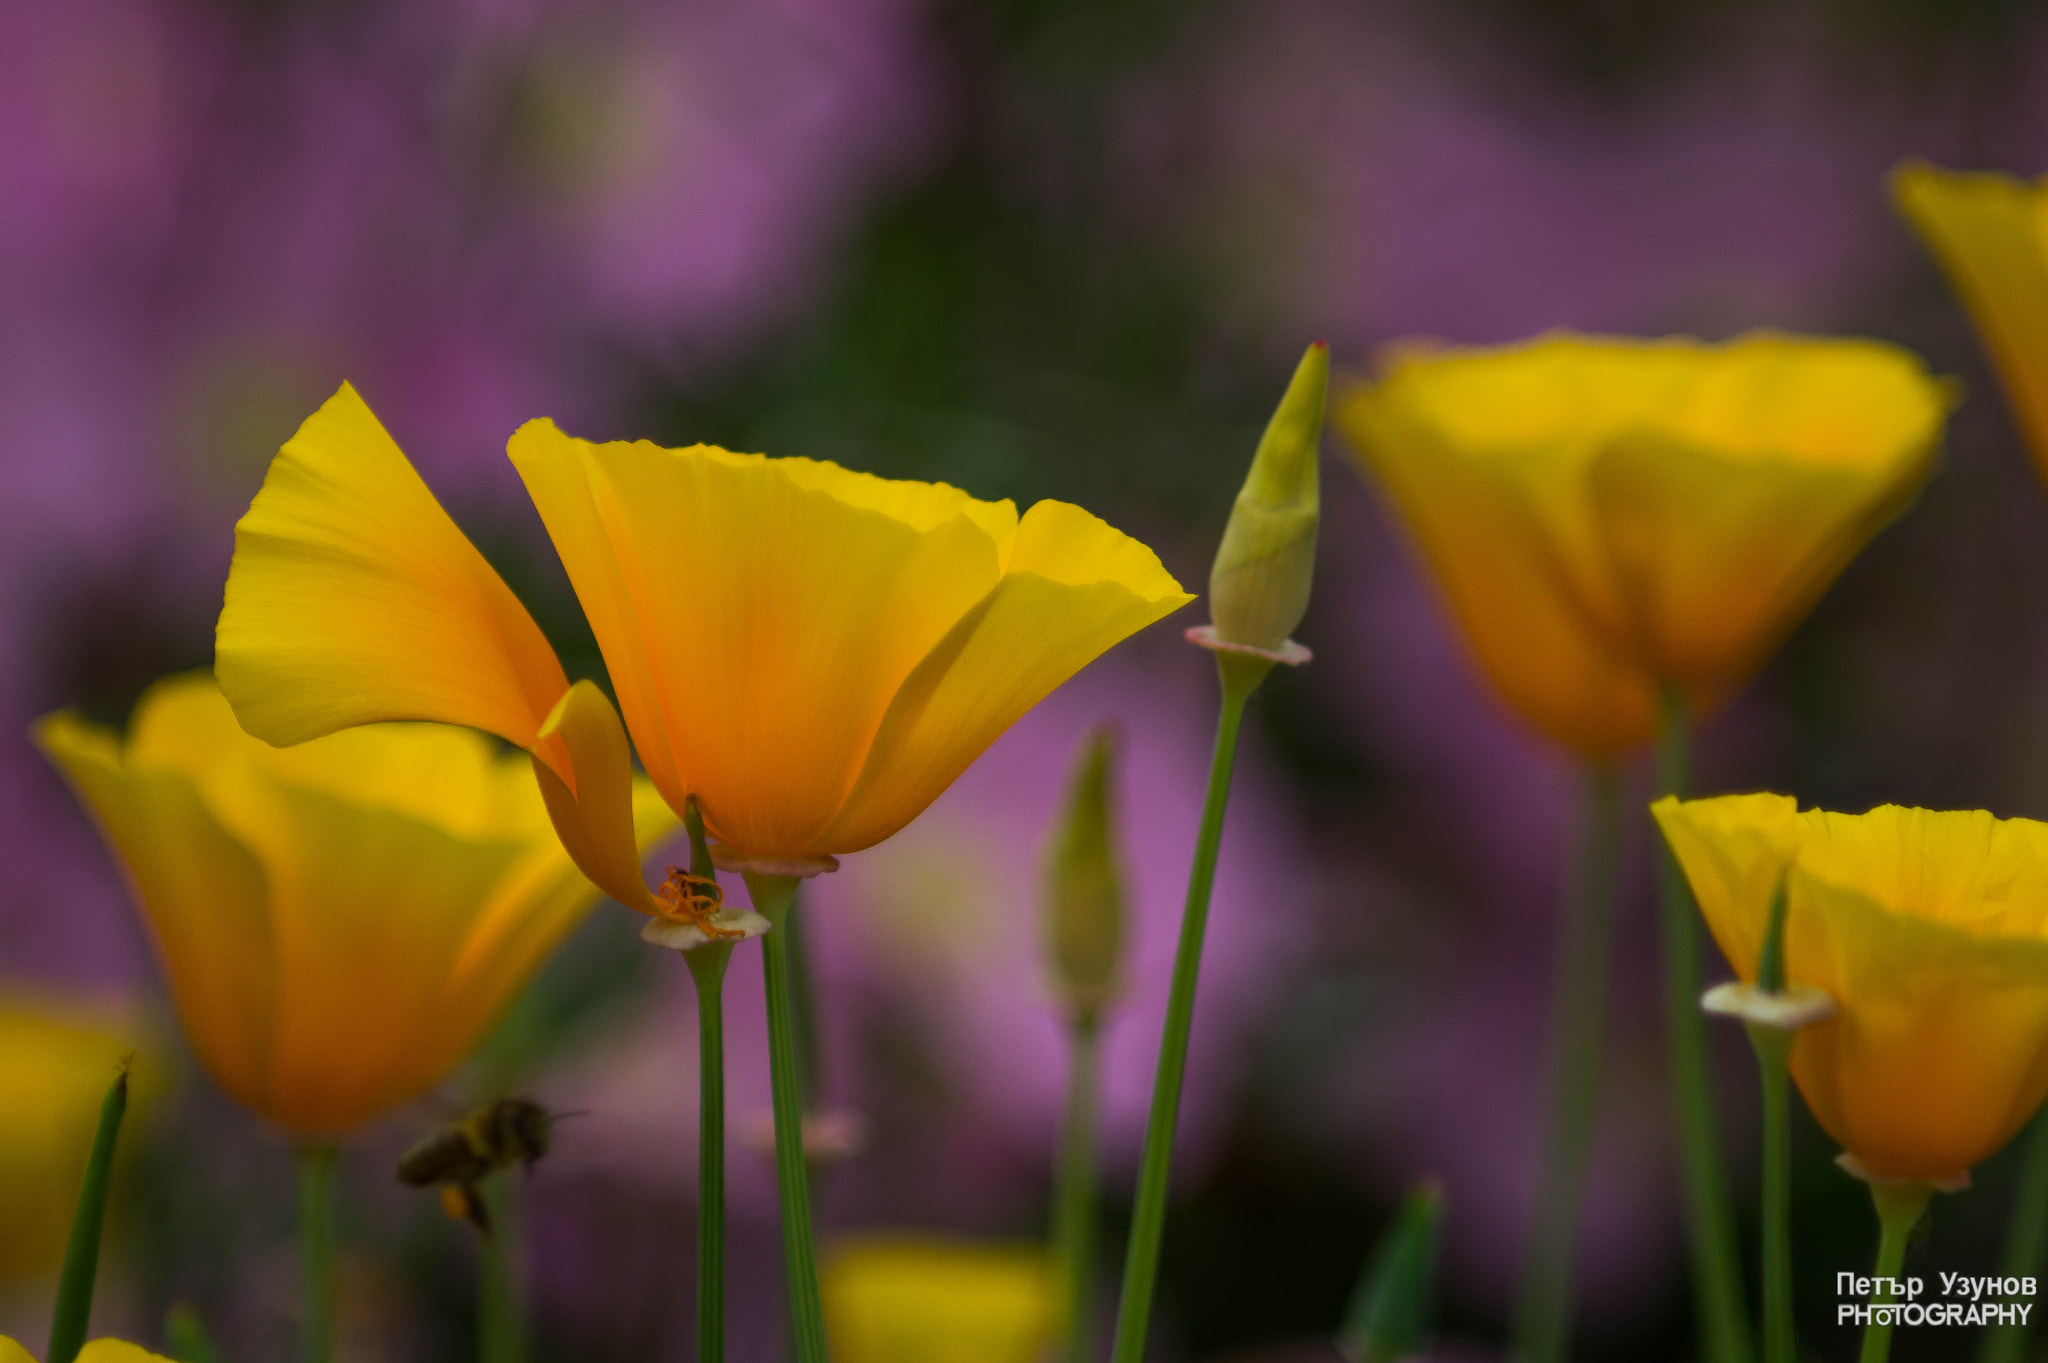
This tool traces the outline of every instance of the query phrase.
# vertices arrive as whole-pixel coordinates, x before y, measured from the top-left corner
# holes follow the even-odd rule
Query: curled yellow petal
[[[658,916],[661,909],[643,879],[636,828],[632,755],[625,732],[607,696],[587,679],[573,685],[547,720],[541,732],[559,736],[580,779],[574,793],[537,757],[533,765],[550,817],[564,847],[586,876],[619,903],[646,914]]]
[[[450,519],[364,402],[345,384],[282,449],[236,533],[236,547],[216,636],[216,674],[245,729],[269,742],[283,746],[378,720],[419,719],[473,726],[529,749],[567,684],[559,662],[528,613]],[[560,753],[544,747],[543,758],[574,784]]]

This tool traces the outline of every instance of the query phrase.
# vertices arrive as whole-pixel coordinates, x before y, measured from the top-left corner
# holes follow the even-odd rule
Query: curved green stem
[[[479,1195],[486,1200],[491,1230],[478,1238],[478,1341],[480,1363],[525,1363],[527,1348],[522,1270],[523,1220],[518,1187],[504,1173],[489,1176],[479,1188]]]
[[[1758,1060],[1761,1090],[1762,1168],[1761,1193],[1761,1255],[1764,1363],[1796,1363],[1790,1230],[1791,1184],[1788,1060],[1794,1034],[1782,1028],[1752,1023],[1746,1027]]]
[[[733,948],[731,942],[712,942],[683,953],[697,990],[700,1046],[700,1157],[699,1166],[697,1312],[698,1363],[722,1363],[724,1352],[724,1238],[725,1234],[724,1177],[724,1088],[722,1016],[722,983]]]
[[[1880,1224],[1880,1241],[1873,1275],[1880,1279],[1898,1279],[1911,1233],[1925,1210],[1933,1190],[1929,1185],[1916,1183],[1873,1183],[1870,1187]],[[1887,1363],[1893,1325],[1888,1319],[1882,1323],[1874,1311],[1870,1322],[1866,1325],[1859,1363]],[[1876,1306],[1895,1298],[1881,1286],[1872,1293],[1871,1305]]]
[[[1088,1363],[1092,1350],[1091,1282],[1094,1264],[1097,1214],[1097,1166],[1100,1042],[1099,1022],[1094,1016],[1076,1019],[1071,1028],[1071,1074],[1054,1198],[1053,1242],[1059,1285],[1062,1355],[1073,1363]]]
[[[87,1339],[114,1154],[128,1099],[129,1067],[125,1060],[103,1101],[80,1190],[60,1275],[47,1356],[51,1363],[71,1363]]]
[[[1569,1334],[1571,1270],[1583,1176],[1597,1120],[1606,992],[1615,904],[1620,820],[1617,785],[1613,771],[1601,767],[1588,774],[1583,833],[1568,900],[1554,993],[1550,1099],[1537,1201],[1517,1316],[1516,1353],[1527,1363],[1552,1363],[1564,1357]]]
[[[2013,1195],[2000,1276],[2033,1277],[2040,1275],[2044,1251],[2048,1246],[2048,1105],[2032,1118],[2025,1145],[2019,1181]],[[1979,1363],[2022,1363],[2031,1327],[2017,1323],[1988,1326],[1978,1357]]]
[[[305,1313],[300,1351],[301,1363],[332,1363],[335,1316],[334,1270],[334,1193],[336,1152],[333,1146],[309,1145],[299,1150],[301,1267]]]
[[[1732,1214],[1718,1142],[1710,1085],[1706,1029],[1698,1006],[1701,992],[1700,929],[1688,886],[1668,846],[1658,851],[1660,920],[1664,962],[1666,1022],[1686,1204],[1695,1305],[1702,1337],[1702,1356],[1709,1363],[1748,1363],[1751,1352]],[[1657,767],[1658,793],[1684,796],[1690,779],[1688,723],[1683,698],[1667,688],[1663,696]]]
[[[1142,1363],[1157,1275],[1169,1185],[1171,1156],[1209,905],[1240,725],[1245,707],[1273,663],[1249,655],[1220,652],[1216,654],[1222,685],[1222,702],[1201,824],[1188,888],[1147,1127],[1124,1270],[1113,1356],[1115,1363]]]
[[[746,872],[745,878],[755,909],[770,921],[772,929],[763,936],[776,1154],[789,1302],[797,1363],[823,1363],[828,1356],[818,1280],[803,1135],[803,1110],[798,1045],[787,938],[781,930],[792,912],[798,878]]]

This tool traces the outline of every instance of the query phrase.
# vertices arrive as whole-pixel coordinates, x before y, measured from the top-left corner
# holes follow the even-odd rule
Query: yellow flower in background
[[[1719,345],[1555,334],[1512,347],[1398,352],[1380,382],[1355,385],[1340,402],[1338,420],[1420,546],[1491,683],[1514,710],[1552,738],[1594,759],[1616,755],[1653,735],[1661,687],[1677,687],[1697,709],[1724,699],[1755,671],[1877,529],[1903,509],[1929,471],[1953,392],[1908,352],[1874,341],[1817,339],[1758,332]]]
[[[832,1356],[840,1363],[1038,1363],[1049,1341],[1054,1307],[1051,1273],[1044,1253],[1036,1247],[983,1245],[918,1238],[878,1237],[841,1245],[826,1262],[820,1282]]]
[[[1148,549],[1075,506],[1045,500],[1020,517],[1010,502],[982,502],[944,485],[886,480],[810,460],[577,440],[538,420],[513,435],[509,452],[545,522],[603,652],[625,722],[649,776],[674,810],[695,794],[711,834],[749,858],[817,858],[864,849],[903,828],[1024,711],[1107,648],[1189,600]],[[477,726],[530,749],[565,843],[599,884],[632,907],[658,914],[620,829],[618,789],[631,760],[615,711],[593,686],[570,688],[531,620],[449,520],[354,390],[344,387],[285,445],[239,531],[217,638],[217,674],[248,731],[281,745],[378,718],[427,718]]]
[[[211,677],[192,675],[159,682],[138,704],[127,739],[66,711],[39,721],[35,738],[88,806],[128,875],[188,1036],[207,1069],[234,1098],[294,1134],[325,1137],[352,1129],[431,1086],[460,1061],[553,947],[593,903],[597,893],[565,855],[520,756],[499,756],[482,735],[416,723],[370,726],[281,750],[243,733]],[[644,785],[633,800],[640,838],[650,841],[673,826],[657,795]]]
[[[1723,952],[1744,982],[1754,982],[1773,895],[1781,877],[1787,888],[1785,960],[1787,983],[1818,988],[1836,1000],[1837,1015],[1798,1030],[1790,1069],[1819,1124],[1870,1173],[1887,1178],[1946,1185],[2001,1148],[2048,1098],[2048,824],[1971,812],[1936,812],[1885,805],[1862,815],[1797,810],[1792,798],[1747,794],[1692,801],[1660,800],[1652,808]]]
[[[75,1363],[175,1363],[168,1357],[150,1352],[134,1344],[108,1338],[89,1341],[76,1355]],[[33,1355],[11,1338],[0,1336],[0,1363],[37,1363]]]
[[[1944,171],[1921,163],[1908,163],[1892,174],[1891,189],[1900,209],[1934,253],[1967,306],[1989,350],[2041,471],[2048,477],[2048,180],[2027,182],[2006,174]]]
[[[140,1030],[116,1014],[18,997],[0,998],[0,1088],[6,1115],[0,1122],[0,1280],[55,1273],[61,1263],[102,1102],[124,1056],[136,1049]],[[144,1105],[150,1085],[142,1084],[131,1100],[131,1110]]]

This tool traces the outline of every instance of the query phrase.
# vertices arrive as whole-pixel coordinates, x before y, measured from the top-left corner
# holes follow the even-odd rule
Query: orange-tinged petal
[[[2030,183],[2005,174],[1953,172],[1911,162],[1895,171],[1891,184],[1897,204],[1940,261],[1969,310],[1987,344],[2039,467],[2048,474],[2048,185],[2039,180]]]
[[[511,448],[581,598],[617,684],[623,713],[651,777],[675,806],[694,791],[716,836],[751,853],[790,853],[810,848],[844,803],[895,692],[916,665],[995,584],[1001,573],[1009,505],[980,503],[949,487],[884,480],[811,461],[737,455],[706,446],[669,451],[644,443],[595,445],[571,439],[543,421],[521,429]]]
[[[66,776],[122,863],[161,959],[175,1006],[197,1053],[223,1089],[260,1111],[272,1056],[277,1005],[276,945],[269,916],[269,888],[258,858],[208,811],[194,782],[177,771],[135,768],[126,762],[114,734],[67,711],[41,719],[33,732],[38,746]]]
[[[636,822],[634,773],[628,739],[608,698],[594,683],[583,680],[570,689],[542,731],[560,736],[580,777],[574,793],[536,758],[533,769],[560,841],[583,874],[621,904],[645,914],[658,916],[661,908],[643,879]]]
[[[245,729],[274,744],[287,745],[371,721],[418,718],[477,727],[527,748],[568,684],[558,661],[526,610],[449,518],[364,402],[345,384],[281,450],[250,509],[240,522],[216,643],[216,673]]]
[[[1149,549],[1076,506],[1044,500],[1031,508],[1018,527],[1005,576],[919,663],[893,699],[859,779],[836,820],[804,850],[818,853],[855,852],[886,838],[910,822],[1007,728],[1046,695],[1111,646],[1191,601]]]
[[[1682,801],[1668,795],[1651,805],[1651,812],[1693,890],[1696,902],[1725,958],[1743,982],[1755,982],[1774,896],[1798,850],[1802,824],[1793,798],[1775,794],[1757,794]]]

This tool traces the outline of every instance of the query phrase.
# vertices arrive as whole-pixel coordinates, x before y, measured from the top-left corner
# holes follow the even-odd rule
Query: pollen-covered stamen
[[[720,940],[738,940],[748,936],[744,929],[724,926],[714,921],[713,916],[723,909],[722,887],[713,879],[693,875],[683,867],[669,866],[667,880],[654,892],[665,920],[694,928],[708,938]]]

